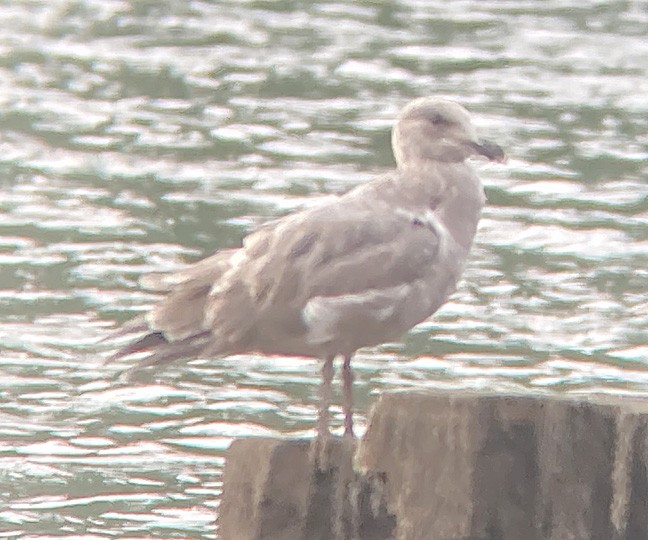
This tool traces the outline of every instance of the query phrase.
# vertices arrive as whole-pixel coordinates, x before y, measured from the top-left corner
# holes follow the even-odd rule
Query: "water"
[[[511,391],[645,394],[648,388],[648,158],[648,3],[644,1],[588,2],[426,1],[350,2],[251,1],[9,0],[0,5],[0,423],[0,538],[215,538],[224,451],[234,436],[313,436],[319,368],[315,361],[248,356],[175,365],[134,387],[113,380],[120,366],[103,366],[96,341],[156,299],[136,285],[140,273],[174,268],[235,242],[258,224],[349,188],[392,166],[388,130],[398,109],[412,97],[431,94],[454,98],[469,107],[482,134],[499,142],[509,153],[508,165],[475,163],[486,183],[489,202],[461,289],[434,319],[415,329],[403,343],[360,352],[355,362],[359,426],[379,392],[402,387],[492,388]]]

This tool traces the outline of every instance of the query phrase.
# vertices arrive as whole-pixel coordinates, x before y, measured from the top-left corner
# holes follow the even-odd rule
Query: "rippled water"
[[[0,4],[0,404],[0,538],[215,538],[224,451],[233,437],[263,435],[312,436],[319,370],[316,361],[241,356],[172,366],[147,383],[129,387],[114,380],[120,366],[104,366],[98,339],[156,299],[138,288],[138,275],[153,270],[171,269],[238,240],[259,223],[353,186],[392,166],[388,130],[399,107],[415,96],[434,94],[454,98],[469,107],[481,132],[508,149],[508,165],[476,164],[486,182],[489,201],[464,282],[450,303],[431,321],[415,329],[404,343],[361,352],[355,361],[357,401],[361,423],[378,392],[401,387],[485,387],[519,391],[645,393],[648,389],[648,90],[648,4],[645,0],[601,2],[525,1],[379,2],[60,0],[8,0]]]

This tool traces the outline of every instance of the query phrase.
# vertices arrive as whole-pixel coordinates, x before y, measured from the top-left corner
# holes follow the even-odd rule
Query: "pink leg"
[[[321,370],[322,380],[320,394],[319,414],[318,423],[318,439],[325,441],[330,437],[329,420],[329,409],[332,393],[332,382],[334,370],[333,362],[335,356],[330,356],[325,359]]]
[[[343,409],[345,417],[344,420],[344,436],[347,437],[354,438],[353,427],[353,390],[352,386],[354,377],[350,366],[352,355],[347,355],[344,359],[342,371],[343,383]]]

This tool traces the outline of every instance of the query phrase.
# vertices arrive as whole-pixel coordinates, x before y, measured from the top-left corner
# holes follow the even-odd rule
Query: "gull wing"
[[[260,328],[270,328],[281,352],[281,340],[299,336],[314,343],[306,334],[319,324],[326,326],[328,335],[349,319],[385,322],[398,315],[391,304],[402,305],[438,267],[438,256],[445,232],[432,214],[420,216],[379,201],[367,205],[354,199],[309,210],[281,220],[273,227],[262,230],[249,236],[231,269],[212,289],[205,309],[205,325],[224,349],[263,349],[263,343],[254,342]],[[411,326],[420,320],[418,313],[422,308],[416,310],[416,320]],[[448,292],[444,289],[439,293],[445,298]],[[400,323],[394,330],[403,331]]]

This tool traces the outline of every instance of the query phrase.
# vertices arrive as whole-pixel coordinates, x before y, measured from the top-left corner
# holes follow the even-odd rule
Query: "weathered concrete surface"
[[[310,540],[353,539],[390,540],[394,527],[394,518],[387,510],[384,500],[384,481],[374,475],[356,475],[352,469],[354,446],[350,441],[333,439],[322,453],[312,451],[310,440],[241,439],[234,442],[229,451],[224,477],[224,495],[221,505],[219,520],[221,538],[231,540]]]
[[[351,446],[337,442],[332,445],[326,467],[321,472],[311,458],[308,441],[240,440],[231,447],[226,468],[220,521],[223,540],[274,539],[333,540],[648,540],[648,400],[602,397],[587,399],[438,392],[434,393],[398,393],[382,395],[371,414],[368,430],[356,453],[353,473]]]

